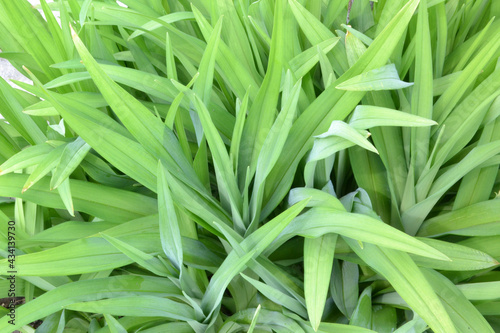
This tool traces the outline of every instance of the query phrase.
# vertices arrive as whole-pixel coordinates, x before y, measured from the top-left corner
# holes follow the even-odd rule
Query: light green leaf
[[[466,285],[459,285],[455,286],[451,281],[436,271],[429,269],[422,269],[424,275],[436,292],[458,330],[463,332],[472,328],[478,332],[492,332],[494,331],[490,325],[474,306],[467,299],[468,292],[472,291],[476,298],[480,290],[477,294],[472,290],[467,291]]]
[[[415,65],[415,85],[412,90],[411,113],[425,118],[432,119],[433,97],[432,91],[433,77],[431,39],[430,27],[427,10],[427,0],[420,2],[417,23]],[[411,130],[411,162],[417,179],[422,172],[428,159],[429,152],[430,132],[430,128],[419,128]]]
[[[446,310],[436,294],[419,269],[407,254],[397,251],[391,249],[387,249],[369,244],[364,244],[363,250],[356,241],[344,238],[349,245],[363,261],[385,277],[408,305],[423,318],[434,331],[441,332],[457,332],[457,331]]]
[[[226,196],[227,194],[231,206],[230,208],[233,214],[235,226],[241,231],[244,227],[241,220],[242,200],[230,160],[229,156],[223,141],[213,123],[210,114],[205,105],[198,96],[179,83],[175,82],[174,84],[191,99],[198,113],[209,146],[211,150],[217,176],[223,186],[218,187]]]
[[[259,304],[255,311],[254,315],[252,319],[252,321],[247,332],[248,333],[253,333],[253,332],[258,320],[258,316],[260,312],[261,308],[261,305]]]
[[[497,228],[496,225],[500,218],[500,200],[490,200],[481,202],[442,214],[427,220],[423,223],[417,235],[422,237],[435,236],[446,234],[453,234],[469,236],[489,236],[496,232]]]
[[[412,255],[412,257],[417,265],[424,267],[429,267],[435,269],[451,271],[468,271],[484,269],[499,265],[497,261],[487,254],[481,251],[464,246],[434,239],[418,238],[421,241],[433,247],[449,257],[452,261],[445,261],[419,257]]]
[[[270,176],[273,181],[269,181],[266,186],[264,203],[267,203],[262,214],[266,216],[277,206],[288,191],[292,183],[294,174],[299,162],[312,146],[313,142],[312,136],[324,132],[333,120],[344,119],[352,109],[356,106],[363,96],[364,92],[348,92],[335,89],[336,85],[346,80],[362,73],[385,65],[396,47],[419,1],[413,0],[407,3],[398,14],[396,14],[383,31],[374,41],[353,67],[352,67],[341,77],[312,102],[307,109],[303,111],[292,127],[290,134],[294,139],[286,143],[283,150],[287,154],[282,154]]]
[[[349,322],[350,325],[360,326],[365,328],[372,327],[372,287],[370,286],[365,288],[358,298],[358,302],[353,312]]]
[[[12,157],[7,161],[0,165],[0,176],[11,172],[20,170],[40,163],[44,160],[45,156],[51,152],[55,148],[50,145],[45,143],[39,145],[31,146],[21,151]]]
[[[281,244],[295,235],[300,235],[304,237],[318,237],[327,233],[337,233],[364,242],[375,244],[389,248],[425,256],[441,260],[449,260],[445,255],[428,245],[421,242],[390,226],[375,218],[365,215],[344,212],[328,208],[317,207],[312,209],[296,218],[283,232],[278,239],[274,240],[274,246]]]
[[[359,279],[359,269],[357,264],[345,261],[341,263],[337,260],[336,260],[331,273],[332,277],[330,281],[330,290],[332,298],[339,309],[347,318],[351,318],[358,302],[359,286],[358,287]]]
[[[57,189],[57,191],[66,209],[69,213],[71,216],[75,216],[74,210],[74,206],[72,198],[70,183],[69,178],[66,178],[66,179],[62,181],[60,185]]]
[[[351,91],[368,91],[387,90],[402,89],[413,85],[413,83],[408,83],[400,80],[397,70],[394,64],[390,64],[380,68],[371,70],[347,80],[336,86],[336,89]]]
[[[336,38],[331,38],[321,42],[313,46],[299,54],[289,61],[290,68],[296,78],[301,78],[304,76],[318,63],[319,59],[318,48],[324,53],[326,54],[333,49],[339,40],[337,36]]]
[[[81,311],[95,313],[104,313],[119,316],[145,316],[156,317],[160,316],[172,319],[187,321],[194,320],[194,310],[186,304],[176,302],[166,298],[144,295],[139,296],[128,296],[112,298],[103,300],[80,302],[75,303],[65,306],[65,308],[77,311]]]
[[[438,124],[432,120],[404,112],[382,107],[369,105],[358,105],[355,109],[349,121],[349,125],[357,129],[366,129],[381,126],[390,126],[413,127],[424,127]]]
[[[103,95],[125,126],[143,147],[153,156],[165,162],[167,168],[173,172],[179,168],[185,172],[179,174],[186,182],[203,193],[203,188],[192,167],[183,154],[176,138],[160,119],[156,117],[144,106],[136,99],[117,84],[110,79],[99,66],[76,33],[73,33],[72,37],[84,64]]]
[[[170,276],[171,272],[166,267],[159,259],[149,254],[143,252],[127,243],[120,240],[111,236],[101,233],[100,235],[121,252],[123,253],[132,260],[153,273],[157,275],[166,277]]]
[[[461,284],[457,285],[457,287],[460,291],[467,299],[472,300],[492,300],[500,298],[500,281],[493,281],[491,282],[479,282],[475,283]]]
[[[163,250],[167,257],[178,270],[181,271],[183,263],[183,258],[181,238],[179,223],[172,198],[171,192],[167,182],[166,175],[167,171],[159,160],[158,167],[158,201],[159,223],[160,237]]]
[[[108,221],[126,221],[156,213],[157,209],[157,205],[156,200],[147,196],[94,183],[71,179],[72,197],[76,211],[81,211]],[[22,189],[28,178],[28,175],[20,174],[10,174],[8,175],[0,176],[0,196],[21,198],[24,200],[36,203],[39,205],[59,209],[64,209],[64,205],[58,195],[49,189],[49,179],[45,177],[41,179],[27,191],[22,194]]]
[[[295,188],[290,191],[289,195],[288,200],[289,205],[293,205],[298,202],[307,198],[311,198],[310,199],[307,207],[325,207],[339,210],[344,211],[345,209],[341,202],[335,197],[327,192],[312,188]]]
[[[317,136],[313,147],[308,157],[308,162],[311,162],[323,159],[343,149],[356,145],[373,152],[378,153],[377,149],[367,140],[370,134],[366,131],[358,130],[341,121],[333,121],[330,126],[327,132]]]
[[[204,53],[199,66],[198,71],[200,73],[198,78],[194,84],[193,89],[194,93],[198,96],[205,105],[209,105],[212,92],[212,88],[215,64],[221,32],[222,25],[223,21],[221,16],[213,30],[207,43],[207,47]],[[195,132],[197,137],[198,145],[200,144],[203,136],[203,129],[198,115],[194,111],[190,111],[191,117],[195,128]]]
[[[205,294],[202,300],[202,308],[209,317],[213,312],[218,306],[226,287],[235,275],[241,272],[248,261],[260,255],[283,230],[303,209],[309,201],[306,199],[288,209],[258,229],[240,243],[238,248],[234,248],[217,271],[212,278]],[[231,228],[226,233],[232,233]],[[237,240],[241,237],[233,236]]]
[[[257,280],[251,278],[242,273],[239,274],[252,285],[261,293],[266,297],[272,301],[304,317],[308,314],[307,313],[303,305],[295,299],[268,285]]]
[[[58,311],[65,306],[78,302],[89,301],[106,298],[137,295],[156,295],[160,297],[179,293],[178,289],[167,279],[156,277],[125,275],[112,277],[74,282],[63,285],[42,295],[20,307],[16,311],[17,319],[14,326],[8,323],[9,317],[5,317],[0,318],[0,331],[14,330]]]
[[[75,141],[66,145],[62,153],[61,158],[52,176],[50,185],[52,190],[56,188],[66,179],[67,179],[85,157],[85,156],[91,148],[80,136]]]
[[[238,175],[243,176],[249,166],[251,177],[255,172],[257,161],[260,151],[272,125],[280,91],[280,86],[284,54],[285,32],[285,23],[282,17],[285,13],[285,0],[275,1],[273,30],[271,46],[271,52],[269,56],[267,72],[250,109],[245,124],[243,132],[240,151]]]
[[[281,102],[285,104],[267,135],[257,160],[253,194],[250,202],[252,215],[252,222],[249,231],[252,231],[252,226],[259,222],[265,181],[267,177],[276,163],[281,153],[291,127],[296,112],[301,84],[301,80],[298,80],[288,93],[288,98]],[[285,83],[291,84],[291,73],[288,71]]]
[[[127,332],[125,328],[112,316],[108,314],[104,314],[104,317],[109,328],[110,333],[125,333]]]
[[[304,290],[308,316],[314,330],[317,331],[320,324],[324,309],[330,283],[330,278],[332,270],[335,246],[338,235],[334,234],[327,234],[317,238],[304,240]]]
[[[148,31],[153,31],[160,28],[166,24],[163,23],[171,24],[180,21],[187,20],[191,20],[195,18],[192,12],[185,12],[174,12],[160,17],[152,21],[148,22],[141,26],[139,30],[135,30],[130,36],[129,39],[132,39],[144,34]]]
[[[248,90],[240,104],[237,100],[236,113],[236,121],[233,132],[232,137],[230,148],[230,153],[229,153],[232,164],[236,173],[238,169],[238,160],[240,144],[244,126],[247,115],[249,95]]]
[[[85,0],[82,5],[81,10],[79,14],[79,18],[80,26],[83,27],[85,23],[87,15],[89,9],[92,4],[92,0]]]

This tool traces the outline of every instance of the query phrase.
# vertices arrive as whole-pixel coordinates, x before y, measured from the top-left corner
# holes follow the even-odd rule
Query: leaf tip
[[[71,24],[69,24],[71,35],[71,36],[74,41],[77,37],[78,39],[78,35]]]
[[[21,193],[24,193],[25,192],[32,186],[34,182],[30,182],[27,186],[25,186],[22,188]]]

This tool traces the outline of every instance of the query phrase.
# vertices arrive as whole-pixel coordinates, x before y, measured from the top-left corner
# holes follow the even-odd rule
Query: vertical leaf
[[[199,97],[205,105],[209,105],[212,91],[213,80],[215,63],[219,44],[222,25],[222,16],[218,21],[213,30],[207,43],[207,47],[201,60],[198,70],[199,76],[194,85],[193,90]],[[200,145],[203,135],[203,129],[200,122],[199,116],[194,111],[190,111],[191,117],[192,118],[198,143]]]
[[[324,309],[330,283],[330,278],[332,270],[335,245],[338,235],[336,234],[328,234],[312,239],[306,238],[304,241],[304,288],[305,298],[309,319],[314,330],[317,331],[320,324]]]
[[[337,306],[346,317],[351,318],[358,302],[358,282],[359,276],[358,265],[345,261],[342,262],[336,261],[332,274],[332,278],[330,282],[330,290],[334,301]]]
[[[160,237],[163,250],[166,255],[175,267],[180,271],[182,270],[183,256],[180,230],[174,204],[172,200],[171,192],[166,179],[166,173],[168,172],[160,161],[158,163],[158,207],[159,217]]]
[[[258,155],[271,128],[278,100],[282,69],[283,47],[285,39],[284,23],[282,17],[284,14],[285,0],[276,0],[275,7],[272,40],[266,75],[257,95],[249,111],[249,114],[244,127],[240,151],[238,175],[244,176],[247,167],[250,166],[250,174],[253,175],[257,164]]]
[[[433,96],[433,80],[432,57],[429,23],[427,9],[427,0],[421,0],[419,7],[416,38],[415,71],[415,84],[412,92],[411,109],[411,113],[428,119],[432,119]],[[416,128],[411,130],[411,159],[417,179],[419,177],[427,162],[429,153],[430,129],[426,127],[422,128]]]

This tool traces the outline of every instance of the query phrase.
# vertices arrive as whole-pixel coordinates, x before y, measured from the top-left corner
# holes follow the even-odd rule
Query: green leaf
[[[103,300],[80,302],[75,303],[65,306],[65,308],[77,311],[81,311],[95,313],[102,313],[120,316],[144,316],[157,317],[159,316],[172,319],[188,321],[194,320],[194,310],[186,304],[176,302],[166,298],[144,295],[139,296],[128,296],[112,298]]]
[[[419,8],[416,37],[415,72],[415,86],[413,87],[411,105],[411,113],[432,120],[433,96],[432,91],[433,77],[431,39],[430,27],[428,18],[427,7],[427,0],[420,2]],[[426,128],[411,129],[412,142],[411,145],[411,162],[413,166],[416,177],[418,178],[422,172],[428,159],[429,152],[430,130]]]
[[[258,320],[258,316],[260,312],[261,308],[261,305],[259,304],[260,305],[256,308],[254,316],[247,332],[248,333],[253,333],[254,330]]]
[[[370,286],[365,288],[359,296],[357,304],[351,316],[349,323],[351,325],[359,326],[367,328],[372,326],[372,287]]]
[[[402,89],[413,85],[413,83],[408,83],[400,80],[397,70],[394,64],[390,64],[383,67],[371,70],[347,80],[336,86],[337,89],[352,91],[370,91],[385,90]]]
[[[4,175],[11,172],[20,170],[40,163],[43,161],[45,156],[51,152],[55,148],[50,145],[45,143],[29,147],[21,151],[12,157],[7,161],[0,165],[0,175]]]
[[[135,141],[130,138],[130,134],[109,117],[106,116],[98,110],[89,107],[84,104],[68,99],[63,95],[52,94],[44,89],[45,96],[54,106],[67,122],[87,143],[119,169],[146,186],[151,189],[156,189],[156,182],[154,170],[155,160],[146,150]]]
[[[312,136],[324,132],[331,121],[345,118],[361,99],[365,93],[361,92],[348,92],[335,89],[335,86],[346,80],[362,73],[385,65],[398,43],[418,4],[418,0],[412,0],[407,3],[374,41],[353,67],[349,69],[346,73],[329,87],[304,110],[292,127],[290,134],[294,139],[287,142],[283,150],[287,154],[282,154],[270,176],[273,181],[266,184],[264,204],[267,204],[262,214],[267,215],[277,206],[290,187],[293,180],[293,175],[299,162],[311,147],[313,142]]]
[[[301,78],[304,76],[318,63],[319,59],[318,48],[325,54],[326,54],[334,48],[340,38],[337,37],[328,39],[317,44],[302,52],[289,61],[289,65],[291,70],[296,78]]]
[[[357,242],[353,240],[344,238],[349,245],[364,262],[368,263],[371,267],[382,275],[389,281],[396,291],[410,307],[422,317],[434,331],[441,332],[457,332],[457,331],[446,310],[436,294],[419,269],[408,255],[402,252],[375,246],[370,244],[364,244],[364,248],[361,248]]]
[[[125,333],[127,332],[125,328],[112,316],[108,314],[104,314],[104,317],[111,333]]]
[[[34,321],[44,318],[66,306],[74,303],[114,297],[138,295],[150,295],[165,296],[178,293],[178,289],[167,279],[156,277],[124,275],[105,278],[73,282],[61,286],[42,295],[20,307],[16,311],[17,319],[14,326],[8,323],[9,317],[5,317],[0,318],[0,331],[11,329],[17,329]]]
[[[156,213],[157,209],[157,204],[155,199],[136,193],[109,187],[94,183],[71,179],[72,197],[75,206],[75,210],[85,212],[91,215],[110,221],[126,221]],[[49,190],[49,179],[45,177],[41,179],[27,191],[22,194],[22,189],[28,178],[28,175],[16,174],[11,174],[0,176],[0,195],[6,197],[15,197],[41,205],[53,208],[63,209],[64,205],[57,194]]]
[[[341,202],[334,196],[324,191],[312,188],[295,188],[290,191],[289,195],[288,200],[289,205],[293,205],[298,202],[307,198],[310,198],[309,202],[307,207],[325,207],[334,209],[344,211],[345,209]]]
[[[17,131],[31,144],[43,144],[47,139],[43,133],[37,122],[22,112],[23,107],[16,97],[15,91],[2,77],[0,80],[0,105],[2,109],[2,117],[11,124],[13,128]]]
[[[79,136],[75,141],[66,145],[61,155],[61,158],[55,170],[51,179],[51,189],[57,188],[64,180],[68,178],[71,174],[78,166],[90,149],[91,147]]]
[[[497,261],[487,254],[483,252],[465,246],[447,242],[434,239],[418,238],[421,241],[433,247],[449,257],[452,261],[444,261],[427,258],[423,258],[411,255],[417,265],[424,267],[428,267],[436,269],[451,271],[467,271],[478,270],[492,267],[499,264]]]
[[[467,299],[472,300],[489,300],[498,299],[500,295],[500,281],[494,281],[490,282],[480,282],[476,283],[460,284],[456,286],[460,291]]]
[[[162,247],[165,254],[176,268],[177,270],[181,271],[183,262],[183,258],[181,236],[178,219],[175,211],[175,207],[172,198],[171,192],[167,182],[166,175],[167,171],[159,160],[158,167],[158,201],[159,223],[160,235]]]
[[[349,33],[351,34],[357,39],[367,46],[369,46],[373,41],[373,39],[364,34],[359,31],[355,29],[351,26],[349,25],[341,24],[341,27],[347,30],[346,35],[346,40]]]
[[[483,201],[487,201],[490,197],[493,190],[497,169],[496,164],[488,167],[474,170],[466,175],[461,182],[454,205],[453,209],[457,209]],[[500,119],[489,123],[484,127],[478,142],[479,145],[500,139]]]
[[[315,15],[310,12],[298,2],[294,0],[289,0],[288,2],[295,18],[310,43],[314,46],[324,41],[336,37],[325,25],[321,23]],[[348,68],[347,59],[343,56],[342,52],[332,52],[334,53],[329,55],[329,60],[337,74],[341,75]],[[338,48],[342,47],[339,43]]]
[[[159,276],[163,276],[168,277],[171,273],[159,259],[149,254],[143,252],[125,242],[101,232],[101,236],[105,239],[117,249],[128,257],[132,260],[155,274]]]
[[[393,332],[398,333],[423,333],[427,329],[427,325],[424,320],[414,313],[414,317],[412,320],[401,326],[395,331]]]
[[[317,331],[320,324],[324,309],[330,283],[330,278],[332,269],[335,246],[338,234],[328,234],[314,239],[305,239],[304,244],[304,290],[308,316],[314,330]]]
[[[231,205],[231,211],[236,218],[234,219],[235,226],[241,230],[244,228],[241,219],[242,201],[228,153],[223,141],[213,123],[209,112],[199,97],[191,91],[179,84],[175,83],[179,88],[179,90],[184,92],[192,101],[196,109],[205,133],[206,138],[212,153],[212,156],[217,175],[223,185],[220,189],[228,198]]]
[[[460,331],[468,330],[472,328],[479,332],[492,332],[494,331],[485,319],[479,312],[474,305],[467,300],[467,291],[463,291],[467,288],[461,289],[460,285],[456,286],[448,279],[436,271],[429,269],[422,269],[424,275],[436,292],[436,293],[445,307],[456,327]],[[475,293],[474,295],[479,295]]]
[[[70,240],[71,242],[50,248],[46,250],[17,256],[16,264],[17,273],[22,276],[52,276],[81,274],[95,272],[119,267],[130,264],[134,261],[108,242],[98,234],[90,233],[86,231],[81,238],[71,241],[73,238],[68,239],[68,236],[55,238],[56,244]],[[90,231],[104,232],[108,235],[119,239],[147,254],[155,255],[162,253],[161,241],[158,236],[159,231],[157,214],[111,227],[91,228]],[[211,271],[222,262],[221,258],[213,253],[205,244],[191,238],[185,237],[183,243],[184,264]],[[49,239],[43,238],[27,244],[28,246],[37,245],[45,245],[54,241],[53,234]],[[0,272],[8,272],[8,260],[0,260]],[[72,228],[60,230],[72,232]]]
[[[85,0],[83,4],[82,5],[81,10],[79,14],[79,18],[80,26],[83,27],[85,23],[88,11],[92,3],[92,0]]]
[[[375,218],[364,215],[344,212],[327,208],[318,207],[312,209],[296,218],[283,232],[278,239],[274,241],[275,245],[281,244],[295,235],[300,235],[304,237],[318,237],[327,233],[335,233],[362,241],[393,249],[403,251],[441,260],[449,260],[446,256],[435,249],[400,231],[390,226]]]
[[[62,145],[57,147],[49,153],[48,153],[43,161],[39,163],[33,171],[24,185],[22,192],[26,191],[38,181],[52,170],[56,168],[58,162],[60,161],[62,153],[66,145]]]
[[[99,66],[95,60],[90,54],[76,33],[73,33],[73,40],[85,66],[103,95],[125,126],[130,132],[143,146],[149,153],[165,162],[168,169],[172,171],[180,169],[184,171],[181,175],[186,175],[185,182],[202,191],[203,188],[190,164],[182,153],[179,145],[173,134],[169,130],[162,121],[157,118],[144,106],[141,103],[108,77]]]
[[[232,164],[235,172],[237,172],[238,168],[238,161],[240,144],[247,113],[248,108],[249,92],[247,92],[241,103],[237,103],[236,114],[236,121],[233,132],[232,137],[230,148],[230,153],[229,153]]]
[[[251,278],[242,273],[239,274],[252,285],[261,293],[266,297],[272,301],[304,317],[308,314],[307,313],[304,307],[300,302],[295,299],[268,285],[257,280]]]
[[[234,248],[217,271],[212,278],[205,294],[202,300],[202,308],[206,314],[211,315],[219,304],[226,287],[235,275],[241,272],[249,260],[256,257],[261,254],[285,228],[303,209],[309,201],[306,199],[288,209],[258,229],[253,233],[242,241],[237,248]],[[226,232],[231,232],[230,229]]]
[[[437,216],[427,220],[423,223],[417,235],[422,237],[435,236],[446,234],[453,234],[469,236],[488,236],[498,232],[497,222],[500,220],[500,200],[488,200],[468,206],[443,214]]]
[[[308,162],[313,162],[327,157],[339,151],[355,145],[358,145],[363,148],[378,154],[377,150],[367,139],[370,134],[366,131],[358,130],[341,121],[333,121],[330,126],[327,132],[317,136],[313,147],[308,157]]]
[[[94,108],[98,108],[103,107],[108,105],[102,95],[97,93],[81,92],[75,92],[71,93],[65,94],[66,97],[73,97],[81,102]],[[52,104],[49,101],[46,100],[33,104],[23,110],[24,113],[29,115],[36,116],[58,116],[59,114]]]
[[[66,209],[69,213],[71,216],[75,216],[74,211],[74,206],[72,198],[70,183],[69,178],[66,178],[65,180],[61,182],[60,186],[56,189]]]
[[[267,177],[276,163],[281,153],[291,127],[296,112],[301,84],[301,80],[298,80],[290,90],[288,98],[283,100],[284,105],[282,109],[266,137],[262,148],[259,154],[257,161],[254,184],[254,194],[251,199],[252,219],[253,224],[259,222],[261,206],[265,181]],[[291,73],[287,72],[287,81],[291,86]]]
[[[227,257],[212,278],[206,292],[203,297],[201,306],[208,319],[220,304],[225,289],[232,279],[244,269],[248,261],[252,259],[257,253],[256,249],[252,251],[240,257],[233,252]]]
[[[358,105],[355,109],[349,121],[349,125],[357,129],[366,129],[381,126],[390,126],[413,127],[425,127],[434,125],[438,125],[433,120],[399,111],[383,107],[368,105]]]
[[[198,78],[194,84],[193,91],[202,101],[205,105],[209,105],[211,95],[215,64],[223,21],[221,17],[216,24],[208,41],[207,42],[207,47],[201,60],[198,70],[200,74]],[[199,146],[203,136],[203,129],[197,114],[190,110],[191,117],[194,125],[198,143]]]
[[[238,174],[242,176],[246,173],[246,168],[250,166],[250,175],[253,175],[257,162],[258,156],[272,125],[280,91],[280,86],[284,53],[284,43],[285,39],[284,22],[281,18],[284,14],[285,0],[277,0],[275,4],[273,30],[271,46],[271,52],[269,56],[267,72],[252,105],[249,110],[248,117],[245,123],[240,150],[239,165]]]
[[[496,141],[473,148],[459,163],[452,168],[445,171],[433,184],[426,199],[421,201],[402,213],[402,220],[406,231],[410,234],[416,234],[422,223],[434,205],[444,193],[462,177],[479,165],[500,152],[500,141]]]
[[[132,39],[144,34],[148,31],[153,31],[162,27],[165,23],[169,24],[184,20],[194,19],[194,16],[192,12],[186,12],[175,12],[162,16],[157,19],[153,20],[142,25],[139,30],[135,30],[130,36],[129,39]]]
[[[433,118],[437,120],[437,122],[441,124],[447,117],[460,100],[466,91],[476,79],[482,68],[487,64],[497,51],[500,46],[500,38],[490,38],[484,46],[476,55],[469,64],[465,67],[460,76],[443,94],[435,104],[433,110]]]
[[[359,276],[359,270],[358,265],[344,260],[341,265],[338,260],[336,260],[331,273],[332,277],[330,281],[330,290],[332,298],[339,309],[347,318],[351,318],[358,302],[358,296],[359,292],[358,288]]]
[[[256,80],[245,65],[239,61],[239,59],[226,43],[222,39],[219,43],[217,62],[218,67],[217,68],[227,81],[229,86],[235,93],[238,98],[242,99],[248,90],[252,101],[255,97],[259,86]],[[199,27],[205,39],[207,41],[213,30],[211,25],[200,11],[193,5],[192,9]],[[227,2],[226,5],[230,6]]]

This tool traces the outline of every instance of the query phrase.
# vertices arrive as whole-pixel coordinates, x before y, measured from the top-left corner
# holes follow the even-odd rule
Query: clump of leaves
[[[500,41],[500,2],[491,0],[328,1],[306,0],[195,0],[191,2],[166,0],[58,0],[40,5],[43,16],[25,0],[0,0],[0,55],[33,80],[33,85],[16,81],[21,90],[0,79],[0,187],[1,251],[0,270],[2,291],[10,288],[9,271],[16,269],[16,297],[24,297],[26,303],[16,309],[15,326],[9,323],[8,309],[0,308],[0,332],[34,332],[29,323],[43,319],[36,332],[336,332],[492,332],[500,330],[500,276],[497,269],[500,256],[500,202],[496,197],[500,181]],[[8,220],[15,220],[15,262],[8,261]]]

